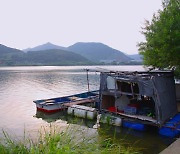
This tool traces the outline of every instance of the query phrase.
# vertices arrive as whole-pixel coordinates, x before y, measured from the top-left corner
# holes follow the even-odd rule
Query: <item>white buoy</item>
[[[105,123],[116,126],[121,126],[122,124],[122,119],[120,117],[114,116],[108,114],[108,115],[103,114],[100,118],[100,122],[103,123]]]
[[[69,113],[67,114],[71,114],[78,117],[84,118],[91,119],[91,120],[96,118],[97,112],[98,111],[94,108],[80,105],[71,105],[73,106],[69,107],[67,112]]]
[[[67,111],[67,113],[73,115],[74,113],[74,108],[70,107],[69,107]]]
[[[86,118],[87,111],[85,110],[80,109],[76,108],[74,110],[74,115],[78,117],[85,118]]]
[[[91,119],[91,120],[95,119],[95,118],[97,114],[96,110],[92,111],[87,111],[87,119]]]
[[[118,117],[117,116],[114,120],[114,125],[117,126],[122,126],[122,119]]]

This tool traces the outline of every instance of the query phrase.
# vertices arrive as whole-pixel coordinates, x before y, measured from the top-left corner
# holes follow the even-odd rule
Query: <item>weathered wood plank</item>
[[[84,104],[88,103],[92,103],[95,102],[95,99],[83,99],[85,100],[76,101],[62,104],[65,105],[63,106],[69,107],[73,105]]]

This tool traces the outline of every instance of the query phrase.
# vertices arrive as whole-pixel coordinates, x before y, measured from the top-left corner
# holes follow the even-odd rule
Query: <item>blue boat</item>
[[[87,92],[73,95],[61,97],[48,99],[37,100],[33,101],[36,105],[37,109],[37,110],[45,112],[50,113],[56,112],[62,110],[66,108],[68,104],[72,103],[76,104],[91,103],[96,101],[98,97],[98,91],[89,91],[91,92]]]

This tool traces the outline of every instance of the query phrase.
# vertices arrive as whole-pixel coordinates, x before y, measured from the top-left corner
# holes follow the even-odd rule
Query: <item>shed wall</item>
[[[158,99],[160,104],[159,105],[159,119],[161,124],[163,123],[170,118],[172,118],[177,112],[177,107],[175,91],[175,83],[173,78],[171,77],[155,76],[154,80],[154,84],[157,91]]]

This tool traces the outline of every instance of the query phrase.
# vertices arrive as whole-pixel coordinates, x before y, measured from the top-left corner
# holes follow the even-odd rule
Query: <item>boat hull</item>
[[[40,111],[48,113],[52,113],[57,112],[63,110],[63,108],[56,109],[50,110],[42,108],[38,108],[37,106],[37,110]]]
[[[60,104],[48,105],[44,105],[36,104],[36,107],[38,111],[44,111],[42,112],[52,113],[60,111],[64,109],[64,107]]]

